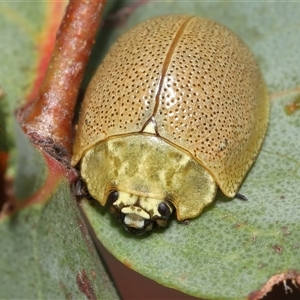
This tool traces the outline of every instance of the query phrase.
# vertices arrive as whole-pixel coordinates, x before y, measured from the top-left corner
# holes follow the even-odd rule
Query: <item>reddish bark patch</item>
[[[282,246],[278,245],[274,245],[273,248],[274,249],[276,253],[280,254],[284,251],[283,250]]]
[[[92,300],[96,299],[95,293],[92,286],[90,281],[85,270],[82,270],[81,272],[77,274],[76,281],[80,291],[89,299]]]
[[[271,292],[275,285],[277,285],[282,282],[285,288],[286,292],[291,289],[286,285],[286,281],[291,279],[292,284],[298,288],[299,288],[300,284],[300,274],[296,271],[292,270],[285,273],[278,274],[271,277],[267,282],[260,290],[252,292],[252,293],[248,295],[248,299],[251,300],[257,300],[261,299],[266,296],[269,292]]]
[[[123,260],[122,263],[127,267],[131,269],[132,269],[132,265],[129,261],[125,260]]]
[[[300,109],[300,96],[299,96],[292,102],[288,103],[285,107],[285,111],[287,115],[291,115],[296,112],[296,111]]]

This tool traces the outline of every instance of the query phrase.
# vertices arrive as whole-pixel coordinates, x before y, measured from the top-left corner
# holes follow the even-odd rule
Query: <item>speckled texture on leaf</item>
[[[33,72],[36,66],[36,61],[37,49],[35,46],[35,40],[38,36],[40,32],[45,13],[44,6],[35,2],[35,9],[28,3],[19,4],[15,2],[4,1],[0,3],[0,31],[1,37],[0,50],[1,54],[0,59],[0,85],[9,99],[9,105],[5,111],[12,111],[18,107],[24,101],[24,97],[28,91],[33,79]]]

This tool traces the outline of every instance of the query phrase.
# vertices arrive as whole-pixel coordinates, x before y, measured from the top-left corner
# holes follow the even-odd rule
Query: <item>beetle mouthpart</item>
[[[127,231],[134,234],[140,235],[146,232],[146,231],[150,231],[153,227],[153,222],[150,218],[150,215],[145,211],[139,207],[135,206],[130,206],[128,207],[123,207],[120,212],[120,220]]]
[[[134,214],[125,214],[124,217],[125,215],[123,222],[125,226],[130,227],[134,227],[138,229],[140,229],[144,227],[144,218],[138,215]]]
[[[153,226],[153,222],[154,221],[150,220],[149,215],[145,212],[143,213],[148,215],[148,218],[145,218],[139,214],[136,213],[135,210],[138,209],[141,211],[138,207],[136,207],[130,206],[132,207],[127,207],[125,208],[121,211],[115,208],[115,209],[118,214],[118,218],[121,223],[122,223],[125,230],[129,232],[130,233],[137,235],[141,235],[148,231],[152,230]]]
[[[145,219],[139,215],[131,213],[129,214],[123,214],[122,212],[122,217],[121,217],[123,225],[128,232],[140,235],[141,234],[145,233],[146,231],[150,231],[153,227],[153,222],[149,219]]]

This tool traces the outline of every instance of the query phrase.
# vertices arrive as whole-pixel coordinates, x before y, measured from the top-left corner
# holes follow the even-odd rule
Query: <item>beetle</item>
[[[179,221],[196,217],[214,200],[218,186],[226,196],[234,198],[244,178],[258,155],[267,130],[269,111],[269,100],[266,85],[258,65],[253,55],[243,41],[227,28],[211,20],[188,15],[168,15],[155,17],[140,24],[121,36],[112,47],[90,82],[81,109],[73,151],[72,166],[80,164],[81,177],[85,182],[90,195],[104,205],[109,207],[110,212],[115,213],[129,232],[140,234],[150,230],[155,226],[163,227],[174,210]]]

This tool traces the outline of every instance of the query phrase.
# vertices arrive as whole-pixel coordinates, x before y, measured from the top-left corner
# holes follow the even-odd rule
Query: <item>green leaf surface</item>
[[[248,44],[258,60],[270,91],[271,103],[270,125],[262,151],[239,191],[248,197],[249,201],[245,202],[235,199],[231,200],[219,193],[214,203],[186,227],[173,219],[168,228],[156,232],[144,237],[134,237],[126,233],[118,222],[111,217],[99,204],[87,201],[81,203],[97,236],[108,250],[121,261],[136,271],[162,284],[195,296],[207,299],[244,299],[252,292],[260,289],[271,276],[293,270],[300,273],[300,203],[299,199],[300,185],[300,110],[288,115],[285,111],[286,105],[299,99],[300,91],[299,45],[300,41],[300,1],[280,3],[273,2],[193,1],[177,1],[165,2],[149,1],[135,8],[126,21],[126,26],[120,26],[104,38],[110,43],[120,34],[137,23],[155,15],[174,13],[188,13],[213,19],[232,29]],[[127,8],[132,7],[132,2],[124,3]]]
[[[12,140],[16,143],[12,143],[9,150],[10,158],[9,166],[7,172],[7,176],[13,179],[14,185],[14,195],[17,200],[25,200],[34,194],[43,185],[48,174],[46,163],[42,155],[30,142],[15,118],[11,116],[6,118],[12,121],[13,132],[9,132],[9,136],[13,136]]]
[[[34,7],[28,3],[20,3],[12,1],[2,1],[0,4],[0,34],[1,38],[0,49],[0,85],[9,100],[7,102],[7,106],[4,111],[13,111],[23,103],[26,93],[32,84],[35,69],[37,64],[38,50],[36,42],[43,27],[43,22],[46,12],[44,3],[40,2],[35,2]]]
[[[92,243],[87,229],[76,204],[71,195],[67,181],[63,181],[53,190],[53,194],[46,204],[37,204],[26,208],[11,217],[2,218],[0,222],[0,268],[1,278],[0,299],[119,299],[107,274],[101,263]]]

